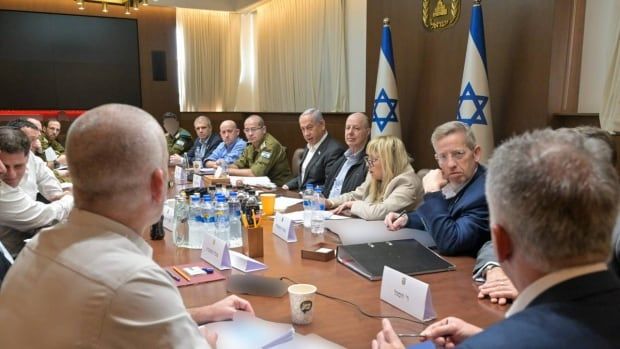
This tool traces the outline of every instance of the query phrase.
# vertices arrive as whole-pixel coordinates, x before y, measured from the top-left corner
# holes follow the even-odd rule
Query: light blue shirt
[[[225,142],[221,142],[215,150],[211,153],[207,159],[209,161],[216,161],[222,159],[228,164],[234,163],[240,156],[244,150],[246,146],[246,142],[238,136],[235,142],[228,147]]]
[[[351,149],[347,149],[343,155],[347,158],[343,165],[336,177],[334,181],[334,184],[329,195],[329,199],[335,198],[340,196],[343,184],[347,174],[349,170],[354,164],[358,162],[361,156],[363,149],[352,155]]]

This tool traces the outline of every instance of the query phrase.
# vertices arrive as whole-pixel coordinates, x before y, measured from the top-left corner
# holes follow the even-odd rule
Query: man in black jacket
[[[327,177],[323,192],[326,198],[332,198],[354,190],[364,182],[367,172],[367,167],[364,158],[366,155],[365,148],[370,135],[370,125],[367,117],[365,114],[357,112],[348,116],[345,126],[345,141],[349,148],[345,152],[331,167],[327,169]]]
[[[299,175],[292,179],[282,186],[284,190],[290,190],[303,189],[306,184],[310,184],[323,186],[326,180],[326,169],[331,167],[334,162],[341,156],[345,149],[341,143],[331,137],[326,130],[325,126],[325,122],[321,113],[317,108],[310,108],[302,113],[299,118],[300,129],[304,138],[307,142],[307,146],[304,150],[300,166]]]

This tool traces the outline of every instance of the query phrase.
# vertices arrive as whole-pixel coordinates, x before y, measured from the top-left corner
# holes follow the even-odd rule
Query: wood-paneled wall
[[[549,125],[550,113],[560,111],[551,106],[557,99],[574,92],[578,87],[573,80],[563,78],[575,71],[579,62],[565,58],[575,50],[581,51],[580,38],[568,34],[579,30],[579,20],[583,21],[583,9],[578,7],[583,1],[564,0],[550,1],[529,0],[489,1],[482,0],[483,8],[491,104],[495,139],[496,143],[514,134]],[[454,26],[443,31],[429,32],[423,28],[421,17],[421,1],[399,0],[368,0],[366,111],[371,110],[375,88],[382,22],[384,16],[391,19],[393,47],[396,69],[404,141],[415,159],[415,168],[435,167],[430,139],[433,128],[442,123],[455,119],[467,42],[472,1],[462,0],[460,19]],[[560,50],[554,54],[552,48]],[[551,86],[550,79],[555,79]]]

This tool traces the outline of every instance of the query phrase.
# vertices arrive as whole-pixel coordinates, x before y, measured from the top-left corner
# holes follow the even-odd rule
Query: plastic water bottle
[[[212,202],[211,196],[208,194],[203,194],[202,212],[203,220],[206,230],[206,234],[215,235],[215,215],[214,206]]]
[[[324,230],[325,216],[324,217],[325,207],[325,199],[322,193],[322,189],[319,187],[317,187],[314,192],[312,203],[313,207],[311,225],[311,232],[314,234],[323,234]]]
[[[178,247],[187,247],[189,242],[188,210],[186,201],[186,197],[184,194],[176,195],[175,201],[174,219],[173,236],[173,240],[174,244]]]
[[[304,192],[302,197],[303,201],[304,215],[303,214],[304,220],[304,227],[311,227],[312,211],[313,209],[312,204],[314,192],[314,186],[311,184],[307,184]]]
[[[242,242],[241,217],[241,206],[239,201],[237,198],[237,192],[230,192],[229,202],[228,202],[230,213],[230,226],[229,243],[229,247],[232,248],[240,247],[244,244]]]
[[[200,194],[191,194],[191,201],[189,211],[189,237],[188,246],[191,248],[201,248],[203,241],[206,229],[204,222],[200,200]]]
[[[221,196],[217,196],[217,201],[215,206],[216,226],[216,236],[221,239],[225,241],[229,241],[230,225],[230,214],[228,204],[224,196],[220,195]]]

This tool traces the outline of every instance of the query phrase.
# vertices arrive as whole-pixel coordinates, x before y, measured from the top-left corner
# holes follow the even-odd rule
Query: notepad
[[[171,281],[178,287],[182,287],[191,285],[196,284],[222,280],[226,278],[223,275],[216,271],[210,274],[204,273],[199,274],[195,275],[190,275],[190,281],[186,280],[180,275],[175,271],[173,270],[173,266],[164,267],[164,269],[179,279],[178,281],[171,278]],[[188,275],[188,270],[195,270],[190,268],[198,267],[198,269],[207,268],[213,268],[212,266],[206,263],[202,262],[187,264],[179,265],[174,265],[179,269],[183,271]]]
[[[215,322],[200,326],[218,334],[217,349],[223,349],[254,348],[272,348],[293,340],[295,331],[291,324],[277,323],[264,320],[247,313],[238,311],[233,316],[232,321],[220,322]]]

